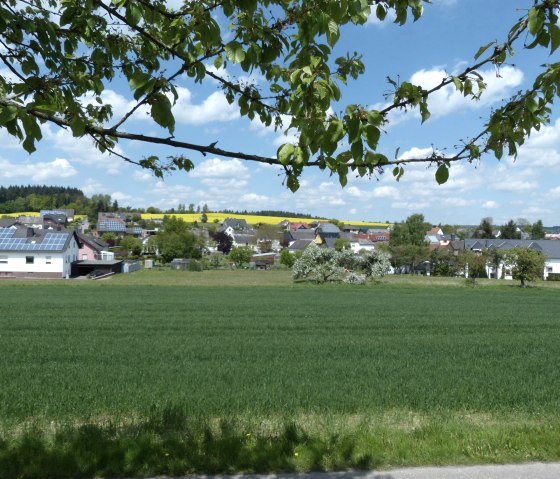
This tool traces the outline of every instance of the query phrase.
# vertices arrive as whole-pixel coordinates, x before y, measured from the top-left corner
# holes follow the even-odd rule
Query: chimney
[[[27,227],[26,236],[26,237],[30,238],[28,237],[33,237],[34,235],[34,231],[32,227]]]

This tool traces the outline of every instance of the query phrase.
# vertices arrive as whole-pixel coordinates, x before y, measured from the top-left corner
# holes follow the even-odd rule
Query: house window
[[[46,264],[51,264],[52,262],[52,257],[50,256],[46,256]]]
[[[546,268],[547,272],[547,273],[551,273],[553,272],[553,268],[552,267],[548,267]]]
[[[0,255],[0,263],[4,264],[8,263],[8,255]]]
[[[34,256],[26,256],[26,264],[34,264]]]

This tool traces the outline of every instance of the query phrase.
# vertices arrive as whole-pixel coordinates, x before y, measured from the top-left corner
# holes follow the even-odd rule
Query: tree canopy
[[[443,78],[440,84],[430,89],[388,77],[387,106],[374,108],[356,103],[344,105],[342,97],[344,85],[363,74],[365,66],[358,52],[335,56],[335,48],[347,24],[364,25],[372,13],[380,20],[391,18],[399,25],[420,19],[426,0],[210,0],[186,1],[176,9],[163,0],[8,0],[0,4],[0,60],[5,67],[0,74],[0,127],[21,141],[24,149],[31,153],[42,136],[41,124],[46,123],[70,130],[75,137],[90,137],[97,149],[152,170],[158,177],[171,170],[191,170],[194,166],[191,154],[208,154],[282,166],[287,186],[294,192],[299,186],[299,177],[305,168],[316,167],[337,175],[343,187],[350,171],[361,176],[378,174],[391,165],[395,178],[401,178],[406,163],[423,162],[434,166],[437,183],[446,182],[452,162],[474,161],[489,153],[499,159],[505,154],[514,156],[529,134],[548,122],[552,105],[560,90],[560,63],[544,64],[529,89],[517,93],[490,114],[481,131],[472,132],[455,147],[434,150],[425,157],[410,158],[388,157],[379,143],[387,129],[391,111],[418,109],[423,122],[430,117],[430,96],[448,85],[475,101],[484,93],[485,81],[479,71],[485,65],[499,66],[512,61],[515,48],[546,48],[553,54],[560,45],[559,0],[534,0],[509,31],[507,37],[473,49],[474,61],[460,72]],[[235,151],[212,144],[197,144],[194,138],[176,138],[173,105],[178,97],[176,82],[184,73],[199,83],[214,81],[221,86],[229,103],[236,105],[241,115],[294,133],[298,140],[281,145],[275,156],[262,156],[249,151]],[[111,103],[102,99],[102,92],[113,82],[125,79],[134,100],[125,114],[116,118]],[[139,158],[127,156],[116,147],[123,139],[170,147],[168,158],[149,155]],[[140,111],[147,112],[163,133],[144,134],[134,130],[128,120]],[[258,86],[220,73],[227,64],[261,76],[265,81]]]
[[[545,264],[545,257],[542,252],[530,248],[516,247],[505,252],[504,257],[505,264],[511,268],[513,278],[520,281],[520,287],[526,287],[526,281],[532,281],[543,277],[543,275]]]

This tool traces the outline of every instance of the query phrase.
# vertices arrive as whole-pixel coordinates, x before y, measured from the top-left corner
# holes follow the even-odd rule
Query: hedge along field
[[[560,309],[560,298],[554,289],[500,287],[466,288],[384,284],[364,287],[346,285],[249,287],[131,285],[117,282],[1,283],[0,292],[4,314],[0,318],[0,405],[1,429],[9,445],[24,430],[47,431],[51,422],[64,428],[71,424],[132,424],[161,417],[178,421],[232,421],[238,434],[226,444],[264,450],[273,443],[266,433],[289,442],[285,449],[272,451],[269,464],[228,460],[223,463],[156,468],[91,469],[93,474],[151,473],[305,469],[493,461],[560,458],[560,325],[556,314]],[[203,440],[200,458],[216,457]],[[266,434],[262,443],[246,444],[250,437]],[[344,452],[359,446],[368,452],[357,456]],[[421,444],[432,444],[425,452]]]

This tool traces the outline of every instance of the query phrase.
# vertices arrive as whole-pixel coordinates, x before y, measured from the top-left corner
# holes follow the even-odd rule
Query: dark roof
[[[335,234],[340,234],[340,229],[335,225],[331,223],[320,223],[317,227],[317,232],[332,234],[337,233]]]
[[[542,252],[548,259],[560,259],[560,241],[544,240],[524,240],[502,239],[498,238],[492,239],[480,239],[473,238],[465,240],[465,249],[482,249],[495,248],[501,250],[508,250],[518,246],[531,248]]]
[[[245,219],[226,218],[223,222],[222,225],[222,229],[224,230],[228,228],[228,227],[232,227],[234,229],[246,229],[249,227]]]
[[[13,218],[0,218],[0,228],[7,228],[17,223],[17,219]]]
[[[327,237],[323,237],[323,244],[328,248],[334,249],[335,247],[335,245],[336,241],[340,238],[334,237],[329,237],[331,236]]]
[[[292,251],[302,251],[306,249],[312,242],[314,240],[306,239],[300,239],[302,240],[297,240],[292,243],[289,247],[288,249]]]
[[[233,237],[235,242],[239,244],[249,244],[255,241],[256,240],[256,236],[255,235],[245,234],[235,233],[234,231]]]
[[[108,250],[109,244],[97,237],[92,236],[77,232],[77,236],[80,241],[89,244],[93,249],[97,251],[101,251]]]
[[[314,239],[316,235],[313,229],[299,229],[297,230],[289,230],[286,234],[288,240]]]
[[[111,266],[123,263],[123,260],[79,260],[76,264],[83,266]]]
[[[36,229],[25,227],[12,227],[8,228],[0,228],[0,251],[54,252],[65,251],[72,237],[76,237],[74,232],[68,231],[59,231],[40,229]]]

